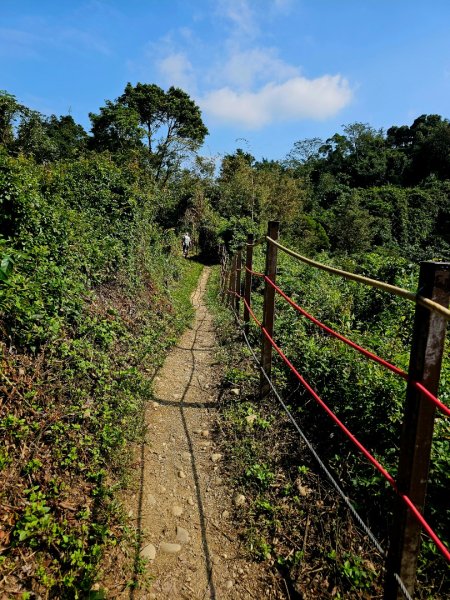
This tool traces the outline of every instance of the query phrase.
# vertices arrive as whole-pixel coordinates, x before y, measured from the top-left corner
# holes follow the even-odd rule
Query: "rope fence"
[[[347,507],[354,518],[373,545],[383,558],[386,558],[386,553],[374,534],[359,514],[342,488],[333,476],[327,467],[281,397],[278,391],[269,377],[263,368],[255,353],[245,332],[238,314],[233,310],[237,323],[238,323],[247,346],[252,355],[253,359],[260,371],[262,375],[266,380],[270,387],[272,392],[291,422],[294,427],[318,464]],[[404,597],[408,600],[412,600],[411,596],[397,573],[393,574]],[[257,324],[261,325],[251,308],[249,306],[250,314]]]
[[[410,598],[414,590],[421,529],[426,532],[446,561],[450,563],[450,551],[423,516],[435,409],[450,417],[450,408],[436,397],[447,322],[450,312],[447,307],[450,294],[450,263],[421,263],[421,272],[417,294],[387,283],[325,265],[301,255],[278,242],[278,222],[269,222],[268,235],[261,239],[266,241],[266,265],[265,274],[253,270],[253,249],[257,244],[249,234],[246,246],[245,283],[243,294],[241,280],[242,258],[240,253],[232,259],[231,272],[222,277],[222,283],[239,323],[239,301],[244,301],[244,334],[247,345],[250,319],[262,332],[261,361],[257,361],[261,372],[261,396],[275,390],[271,380],[272,350],[276,352],[283,362],[334,423],[392,487],[399,499],[386,565],[385,600],[396,599],[399,589],[406,598]],[[387,369],[406,381],[408,385],[397,482],[392,476],[363,444],[351,432],[306,380],[276,342],[274,337],[275,295],[279,296],[304,317],[331,336],[349,346],[368,359]],[[413,301],[417,304],[409,373],[403,370],[352,341],[315,318],[292,299],[276,283],[278,249],[311,266]],[[263,317],[261,322],[256,316],[251,305],[252,277],[262,278],[265,283]],[[428,438],[424,440],[423,429],[429,430]],[[418,439],[421,445],[418,452]]]
[[[313,267],[323,270],[332,274],[339,275],[347,279],[373,287],[400,297],[404,298],[421,305],[430,310],[439,314],[450,321],[450,310],[447,308],[427,298],[422,297],[419,293],[416,294],[405,289],[380,281],[367,277],[335,268],[313,260],[301,255],[294,251],[280,244],[268,236],[266,236],[266,240],[287,254]]]

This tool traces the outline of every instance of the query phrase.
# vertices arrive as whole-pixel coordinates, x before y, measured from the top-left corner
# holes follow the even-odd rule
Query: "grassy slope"
[[[97,288],[84,302],[82,325],[72,334],[66,331],[56,344],[45,346],[35,355],[19,353],[5,343],[1,344],[3,400],[0,406],[0,427],[4,441],[0,455],[1,522],[0,541],[2,552],[0,557],[1,591],[12,598],[47,597],[70,598],[83,597],[104,569],[116,570],[115,563],[102,559],[109,548],[119,545],[123,554],[130,554],[135,538],[118,499],[122,490],[130,481],[132,443],[140,442],[142,434],[142,407],[152,396],[149,377],[161,363],[169,346],[174,343],[192,316],[189,299],[203,267],[198,263],[171,257],[171,275],[162,285],[151,281],[130,291],[128,284],[106,284]],[[132,583],[132,573],[124,573],[122,584]]]

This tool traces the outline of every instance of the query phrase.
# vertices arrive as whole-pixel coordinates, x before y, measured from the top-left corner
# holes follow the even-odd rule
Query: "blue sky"
[[[259,158],[283,158],[297,140],[312,137],[329,137],[345,124],[360,121],[378,128],[410,123],[421,114],[437,113],[450,118],[450,0],[389,0],[0,0],[0,88],[12,93],[25,104],[46,114],[70,114],[87,129],[91,128],[88,113],[98,111],[105,101],[121,94],[127,82],[156,83],[166,89],[172,84],[187,90],[200,106],[210,133],[201,153],[217,157],[243,146]]]

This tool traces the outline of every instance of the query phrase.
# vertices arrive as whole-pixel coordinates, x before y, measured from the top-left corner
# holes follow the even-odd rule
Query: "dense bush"
[[[0,153],[0,351],[3,400],[0,406],[0,431],[3,442],[0,452],[0,503],[7,508],[0,518],[1,544],[8,547],[0,558],[0,568],[10,592],[62,598],[83,597],[100,574],[99,567],[105,546],[113,547],[127,534],[117,493],[129,473],[131,443],[141,440],[143,407],[152,394],[148,373],[154,372],[165,352],[190,317],[189,298],[201,266],[184,261],[172,250],[175,240],[171,232],[164,232],[156,221],[158,194],[148,173],[132,160],[119,166],[108,154],[94,154],[68,161],[37,165],[34,159]],[[172,296],[175,285],[183,291]],[[130,564],[124,582],[130,578]]]

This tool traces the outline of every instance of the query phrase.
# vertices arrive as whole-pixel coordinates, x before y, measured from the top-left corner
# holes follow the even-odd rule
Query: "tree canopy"
[[[156,180],[166,180],[187,154],[197,150],[203,142],[208,132],[202,120],[200,109],[185,91],[171,86],[166,93],[158,85],[138,83],[135,87],[128,83],[123,94],[114,101],[107,101],[98,114],[90,113],[92,124],[92,146],[99,150],[109,150],[113,152],[130,149],[146,150],[155,169]]]

